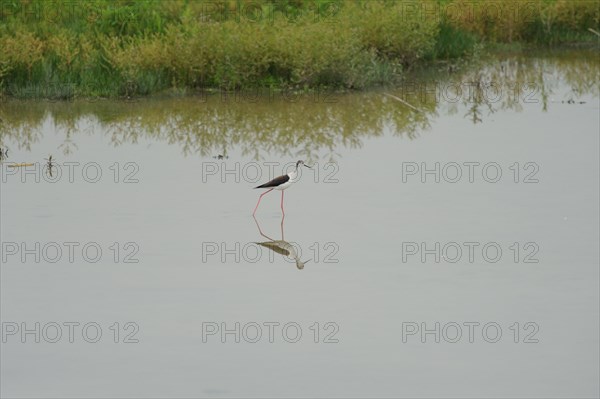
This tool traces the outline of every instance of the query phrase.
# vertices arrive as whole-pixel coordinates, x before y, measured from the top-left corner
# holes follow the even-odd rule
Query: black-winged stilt
[[[258,207],[263,196],[268,193],[274,189],[278,190],[282,192],[281,201],[281,209],[284,216],[285,214],[283,205],[284,195],[284,190],[288,188],[297,181],[298,171],[299,166],[304,166],[310,168],[309,166],[305,164],[302,160],[297,161],[295,169],[288,174],[277,177],[270,181],[254,188],[269,188],[269,190],[260,195],[258,202],[253,212],[253,216],[254,216]]]

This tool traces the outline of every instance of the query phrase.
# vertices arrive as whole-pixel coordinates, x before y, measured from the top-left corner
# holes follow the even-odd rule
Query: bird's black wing
[[[270,181],[266,183],[256,187],[254,188],[267,188],[276,187],[285,183],[289,181],[289,179],[290,179],[288,175],[283,175],[278,177],[277,177]]]

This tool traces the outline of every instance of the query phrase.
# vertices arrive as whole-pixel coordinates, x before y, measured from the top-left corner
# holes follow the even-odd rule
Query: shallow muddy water
[[[1,205],[2,263],[1,275],[2,363],[1,395],[9,397],[134,397],[474,397],[495,396],[592,397],[598,394],[599,258],[599,61],[597,52],[566,52],[544,55],[506,57],[453,73],[442,71],[411,78],[399,88],[351,94],[321,92],[314,94],[237,92],[126,101],[5,101],[0,105],[2,162]],[[313,168],[301,168],[301,179],[284,193],[285,219],[281,218],[279,190],[264,196],[254,220],[251,214],[262,191],[252,188],[292,169],[300,158]]]

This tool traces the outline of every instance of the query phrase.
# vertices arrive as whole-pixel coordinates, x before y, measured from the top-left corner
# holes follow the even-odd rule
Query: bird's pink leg
[[[281,208],[283,215],[284,217],[285,215],[283,203],[284,199],[284,192],[282,189],[281,193],[282,191],[281,202]]]
[[[260,195],[258,202],[253,212],[253,216],[254,216],[257,209],[263,196],[273,190],[274,189],[269,189],[269,190]]]

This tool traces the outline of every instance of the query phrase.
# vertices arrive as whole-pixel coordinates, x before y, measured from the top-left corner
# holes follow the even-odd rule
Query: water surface
[[[547,55],[509,56],[451,73],[444,70],[412,77],[399,88],[352,94],[330,93],[211,93],[187,97],[91,102],[6,101],[0,105],[1,147],[10,150],[2,163],[1,204],[3,259],[1,273],[1,318],[4,326],[60,323],[64,337],[52,344],[50,326],[37,344],[34,335],[8,335],[1,348],[3,397],[469,397],[496,396],[593,397],[598,395],[598,240],[599,63],[597,52],[568,52]],[[303,170],[301,180],[285,192],[285,220],[281,216],[279,192],[266,194],[254,220],[251,214],[261,191],[251,188],[285,171],[299,158],[315,167]],[[257,243],[292,242],[305,266],[299,271],[294,260]],[[97,343],[87,343],[80,328],[91,321],[99,324],[103,334]],[[233,334],[203,336],[203,326],[234,328],[240,322],[240,343]],[[435,335],[406,335],[408,325],[433,329],[440,323],[438,344]],[[81,248],[89,243],[103,250],[97,263],[83,257]],[[297,323],[303,332],[296,343],[293,329],[285,338],[280,332],[285,323]],[[13,243],[48,249],[8,255]],[[493,329],[484,338],[481,327],[494,322],[503,329],[495,344]],[[81,323],[70,344],[64,322]],[[50,177],[44,163],[50,154],[58,166]],[[252,344],[254,322],[261,326],[263,336]],[[466,323],[480,323],[470,343]],[[136,323],[135,343],[122,343],[135,328],[124,323]],[[272,343],[267,336],[269,322],[278,323]],[[71,263],[65,243],[78,243]],[[54,264],[54,243],[65,251]],[[462,336],[456,339],[453,323],[461,326]],[[29,167],[12,168],[12,163],[34,163]],[[114,344],[114,322],[120,333]]]

